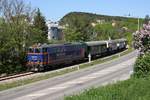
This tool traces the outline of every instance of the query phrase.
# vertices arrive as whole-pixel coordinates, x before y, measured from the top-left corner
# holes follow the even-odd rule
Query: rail
[[[18,74],[9,76],[3,77],[0,78],[0,81],[8,80],[11,79],[21,77],[29,75],[34,74],[34,72],[25,72],[27,73]]]

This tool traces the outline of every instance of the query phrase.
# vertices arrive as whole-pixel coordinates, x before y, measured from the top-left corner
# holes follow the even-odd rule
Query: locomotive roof
[[[62,46],[66,45],[64,46],[70,45],[68,46],[73,45],[80,45],[84,43],[79,43],[81,42],[77,43],[72,43],[60,44],[43,44],[39,45],[41,44],[30,47],[32,48],[39,48],[52,47]]]

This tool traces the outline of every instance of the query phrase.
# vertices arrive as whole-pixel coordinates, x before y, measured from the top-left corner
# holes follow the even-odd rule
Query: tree
[[[134,67],[134,77],[138,78],[142,77],[146,77],[150,75],[150,53],[147,53],[143,56],[139,56],[136,61]]]
[[[75,42],[80,41],[86,41],[90,40],[90,37],[92,33],[91,29],[92,27],[91,28],[91,23],[89,22],[89,18],[88,20],[85,16],[80,17],[74,16],[73,15],[70,19],[69,24],[68,22],[68,27],[64,30],[65,36],[65,40],[68,41],[77,41]]]
[[[148,52],[150,52],[150,21],[148,24],[144,24],[142,29],[138,31],[137,30],[134,34],[133,32],[134,40],[134,47],[139,50],[141,55],[143,55]]]
[[[44,35],[42,35],[45,39],[46,40],[47,40],[48,28],[46,24],[46,22],[44,16],[42,16],[42,15],[39,8],[38,9],[35,16],[34,17],[34,23],[33,21],[34,28],[39,29],[42,33]],[[45,41],[44,40],[44,42],[45,42]]]
[[[111,39],[116,39],[124,37],[124,36],[123,32],[121,35],[121,31],[120,33],[118,29],[120,28],[116,27],[113,27],[111,23],[105,23],[103,24],[97,24],[94,28],[94,30],[97,34],[96,40],[108,40],[110,36]]]
[[[2,18],[2,20],[0,24],[0,72],[6,73],[10,73],[19,72],[25,69],[24,65],[25,67],[26,55],[26,48],[31,45],[42,41],[41,32],[32,27],[31,21],[32,21],[35,10],[32,10],[30,6],[31,5],[25,4],[23,0],[1,0],[0,3],[0,7]]]

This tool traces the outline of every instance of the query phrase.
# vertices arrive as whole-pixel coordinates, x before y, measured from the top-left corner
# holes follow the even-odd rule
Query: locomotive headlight
[[[39,58],[37,61],[40,66],[41,62]]]
[[[119,45],[121,44],[117,43],[117,47],[121,46]]]
[[[32,58],[31,56],[32,60],[37,60],[37,56],[32,56]]]
[[[124,41],[124,46],[126,44]]]
[[[38,59],[37,64],[40,64],[40,61]]]

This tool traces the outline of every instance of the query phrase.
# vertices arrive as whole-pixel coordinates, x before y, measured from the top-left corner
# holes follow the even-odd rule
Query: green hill
[[[136,31],[138,26],[138,20],[137,18],[133,18],[116,16],[110,16],[94,14],[90,13],[80,12],[71,12],[66,15],[60,20],[60,24],[65,27],[64,34],[65,32],[65,40],[68,41],[85,41],[98,40],[102,40],[107,39],[110,37],[111,39],[122,38],[124,37],[128,39],[130,44],[132,40],[132,33]],[[143,20],[144,19],[140,19],[140,25],[142,24]]]
[[[88,20],[90,22],[96,22],[98,20],[105,20],[106,22],[119,21],[126,21],[131,22],[137,24],[137,18],[131,18],[127,17],[115,16],[101,15],[89,13],[83,12],[73,12],[69,13],[63,17],[60,21],[60,24],[63,25],[67,23],[67,24],[71,24],[74,18],[82,18],[80,19],[85,18],[87,19],[85,20]]]

